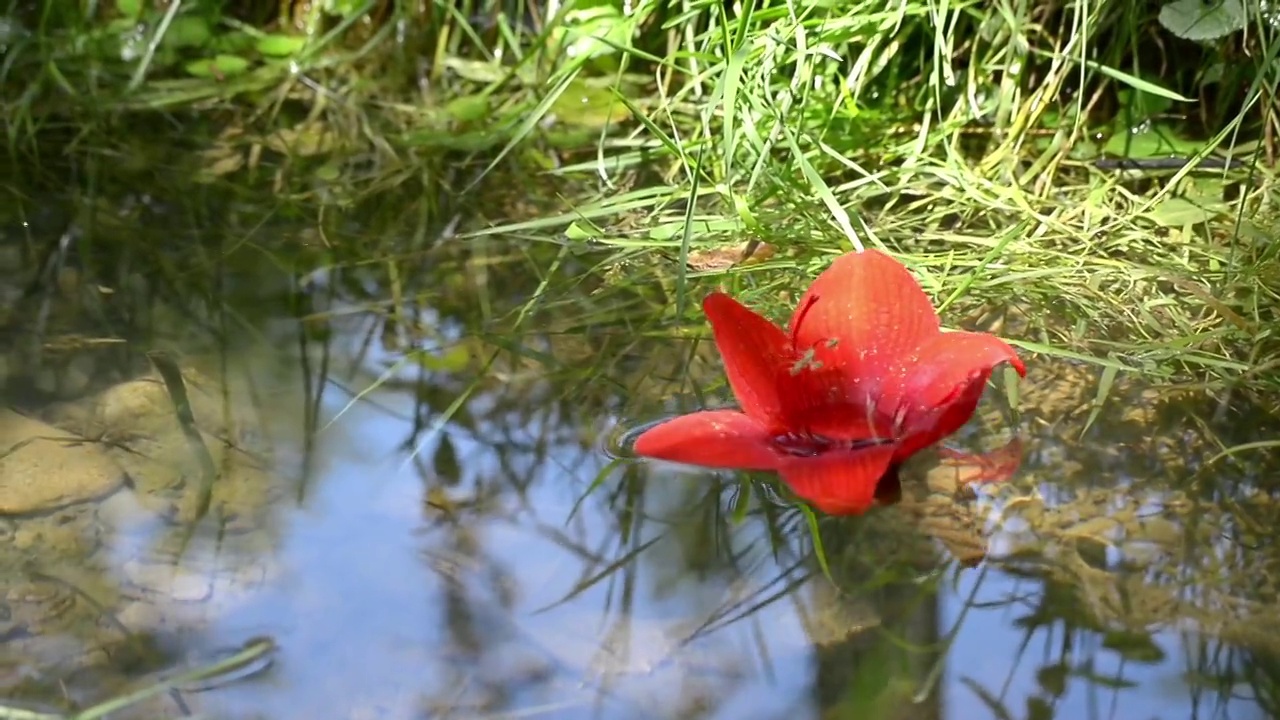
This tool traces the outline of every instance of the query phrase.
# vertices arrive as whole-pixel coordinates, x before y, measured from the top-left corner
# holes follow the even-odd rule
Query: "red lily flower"
[[[912,455],[956,431],[971,418],[994,366],[1007,361],[1024,377],[1025,365],[1010,346],[990,333],[942,332],[932,303],[906,268],[888,255],[872,249],[841,255],[813,283],[802,297],[786,331],[721,292],[712,293],[702,302],[740,410],[710,410],[680,416],[647,430],[637,438],[633,450],[641,456],[713,468],[775,471],[795,493],[828,514],[858,514],[873,504],[880,479],[896,477],[897,467]]]

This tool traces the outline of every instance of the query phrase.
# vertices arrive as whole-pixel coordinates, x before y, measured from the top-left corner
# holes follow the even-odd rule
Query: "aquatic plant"
[[[904,265],[883,252],[871,249],[842,255],[812,283],[799,302],[786,331],[722,292],[711,293],[703,302],[732,390],[742,410],[708,410],[680,416],[645,431],[634,444],[638,455],[708,467],[777,471],[782,480],[798,495],[828,514],[858,514],[873,504],[877,486],[906,459],[958,430],[973,414],[993,367],[1007,361],[1025,377],[1025,366],[1012,347],[989,332],[941,332],[939,317],[928,297]]]

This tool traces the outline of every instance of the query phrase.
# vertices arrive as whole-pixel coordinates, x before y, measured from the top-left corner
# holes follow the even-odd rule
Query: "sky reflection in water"
[[[550,717],[632,717],[675,716],[683,703],[705,702],[717,707],[712,717],[768,717],[797,711],[807,703],[808,668],[803,630],[786,604],[774,605],[682,650],[673,644],[689,632],[688,623],[717,610],[734,573],[716,569],[701,579],[685,568],[677,542],[659,541],[639,556],[636,585],[602,583],[554,607],[589,572],[580,554],[555,538],[561,536],[583,550],[623,556],[615,520],[591,499],[568,526],[563,525],[580,494],[609,459],[596,449],[567,444],[549,448],[544,461],[518,455],[503,469],[490,449],[458,433],[451,434],[468,481],[459,484],[460,496],[480,477],[486,483],[503,482],[504,473],[530,474],[525,507],[508,492],[482,515],[463,512],[457,526],[423,502],[423,482],[401,450],[410,425],[371,404],[357,404],[323,433],[315,463],[314,494],[290,520],[279,582],[264,597],[214,630],[219,636],[278,630],[283,653],[270,682],[230,687],[218,695],[234,708],[260,710],[273,717],[316,717],[343,707],[345,716],[360,717],[362,708],[386,713],[385,717],[433,716],[453,705],[457,717],[473,717],[488,702],[488,711],[563,707]],[[659,518],[688,501],[680,485],[654,483],[645,493],[645,512]],[[393,411],[411,412],[410,397],[376,390],[367,399]],[[762,585],[778,572],[763,556],[752,579]],[[735,535],[735,542],[760,541],[761,528],[746,524]],[[642,528],[639,543],[664,534],[670,529],[654,521]],[[767,667],[753,649],[758,634],[775,654]],[[338,412],[347,400],[331,393],[327,411]],[[536,425],[522,429],[530,438],[540,435]]]
[[[819,575],[788,596],[682,646],[695,627],[752,591],[760,591],[793,565],[788,557],[773,558],[764,521],[753,516],[721,537],[696,536],[708,518],[700,501],[712,481],[708,474],[657,472],[647,479],[630,537],[620,533],[618,509],[599,491],[565,524],[579,498],[610,458],[597,447],[578,442],[576,429],[543,427],[538,417],[504,429],[533,449],[538,438],[562,438],[537,453],[508,449],[503,463],[490,445],[450,430],[464,479],[446,492],[459,501],[481,488],[498,489],[479,511],[460,509],[455,520],[425,502],[424,478],[403,451],[413,401],[408,393],[376,389],[357,405],[330,388],[325,409],[328,418],[344,413],[320,435],[309,499],[288,517],[278,579],[265,593],[210,629],[218,638],[274,634],[283,651],[269,678],[232,685],[206,698],[219,708],[271,717],[483,717],[504,711],[538,717],[721,718],[821,717],[823,710],[817,677],[874,675],[877,654],[896,643],[873,628],[819,651],[801,616],[819,612],[830,591]],[[1027,610],[1001,604],[968,612],[950,652],[939,695],[918,706],[883,707],[878,717],[991,718],[993,714],[974,687],[1002,700],[1017,718],[1025,715],[1029,696],[1045,697],[1036,675],[1061,652],[1061,635],[1035,634],[1023,652],[1024,632],[1012,622]],[[1076,647],[1073,659],[1093,657],[1096,676],[1122,676],[1138,688],[1117,692],[1079,677],[1067,678],[1056,717],[1186,717],[1190,709],[1178,632],[1156,635],[1168,661],[1142,667],[1100,647]],[[953,588],[942,587],[935,620],[941,634],[951,628],[974,587],[978,603],[1037,597],[1040,587],[993,570],[968,569]],[[657,541],[607,579],[559,604],[576,586],[655,537]],[[924,670],[900,679],[906,697],[924,685]],[[1215,694],[1205,693],[1202,718],[1224,716]],[[1257,707],[1232,701],[1232,717],[1248,717]],[[522,497],[512,489],[512,480],[528,488]]]

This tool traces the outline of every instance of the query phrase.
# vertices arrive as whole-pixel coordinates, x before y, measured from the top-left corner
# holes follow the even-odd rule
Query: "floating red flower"
[[[906,268],[888,255],[871,249],[842,255],[813,282],[800,301],[786,331],[721,292],[712,293],[703,302],[731,387],[742,410],[703,411],[677,417],[643,432],[633,446],[637,455],[706,467],[777,471],[783,481],[798,495],[828,514],[858,514],[874,503],[877,485],[907,458],[958,430],[972,415],[994,366],[1007,361],[1025,377],[1025,367],[1011,346],[989,333],[943,332],[932,303]]]

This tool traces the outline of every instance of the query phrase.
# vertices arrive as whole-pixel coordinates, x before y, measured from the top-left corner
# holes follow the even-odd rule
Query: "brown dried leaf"
[[[750,241],[731,245],[726,245],[692,251],[688,254],[687,265],[692,269],[698,271],[707,271],[726,270],[736,265],[747,265],[767,260],[776,254],[776,248],[768,243],[757,241],[753,247]],[[745,254],[751,249],[751,255]]]
[[[310,157],[331,151],[340,143],[336,133],[322,123],[312,121],[300,124],[294,127],[281,129],[264,139],[264,143],[267,147],[282,154],[298,157]]]
[[[244,167],[246,161],[244,153],[238,150],[230,148],[225,148],[225,154],[220,154],[209,151],[205,153],[205,160],[209,163],[199,171],[197,179],[203,182],[207,182],[233,173]]]

